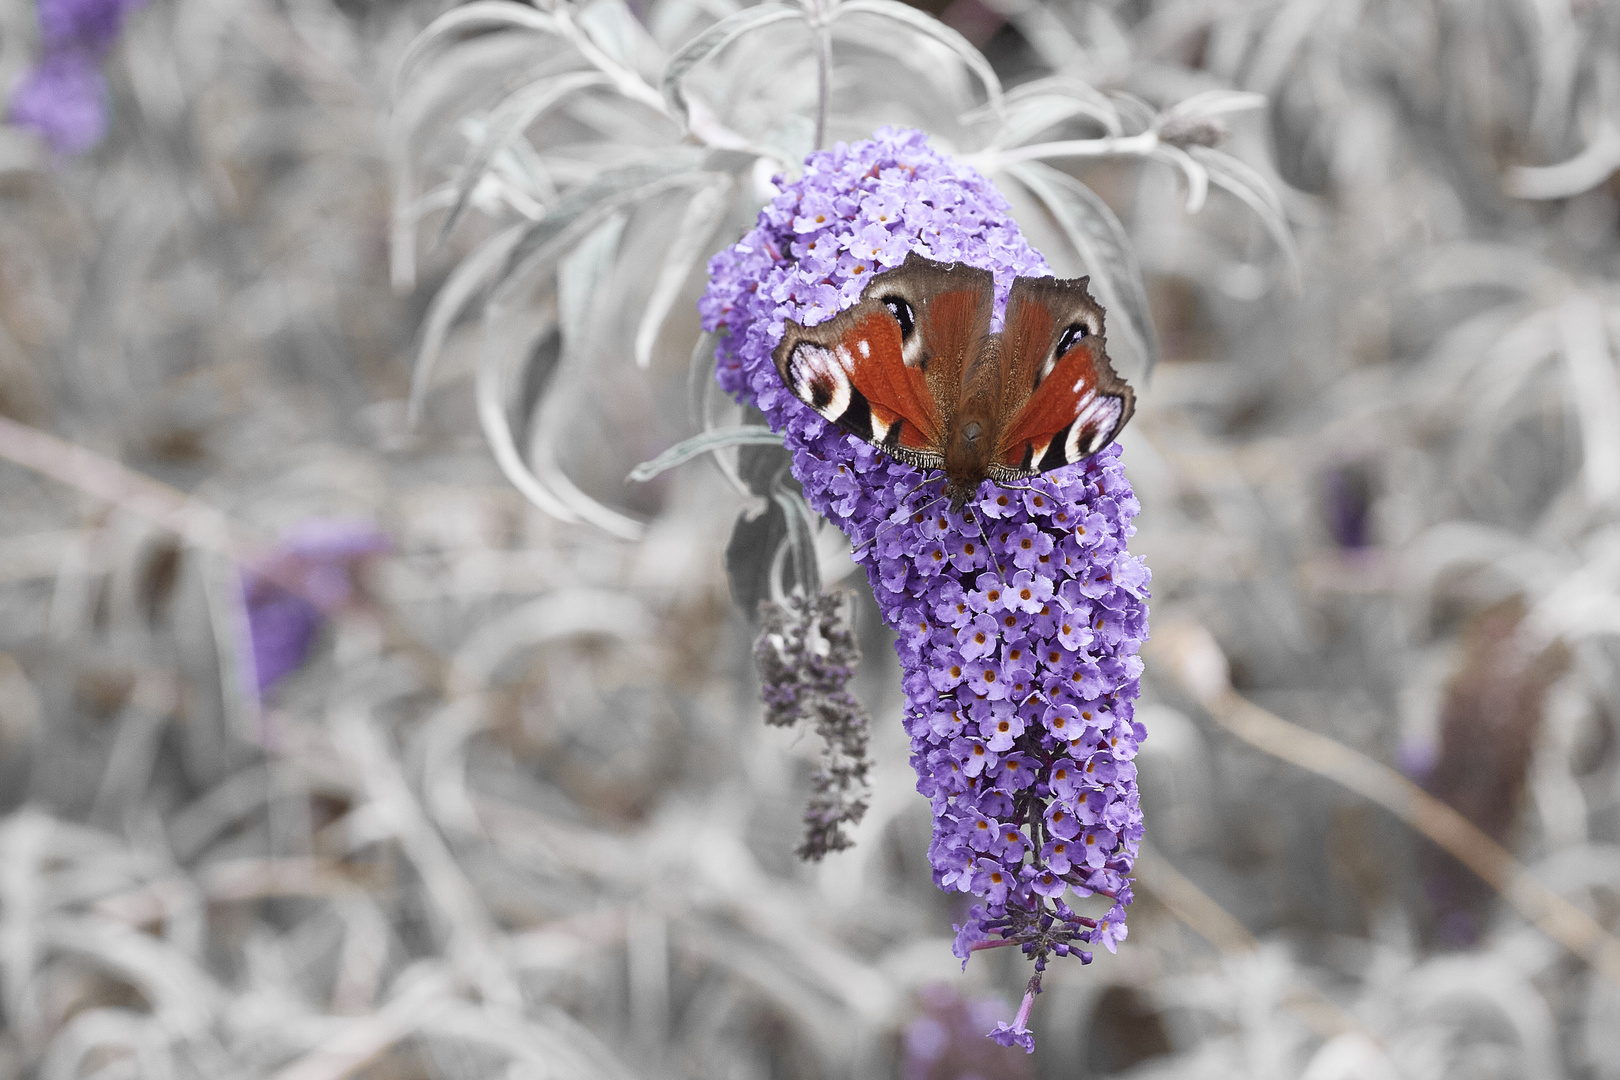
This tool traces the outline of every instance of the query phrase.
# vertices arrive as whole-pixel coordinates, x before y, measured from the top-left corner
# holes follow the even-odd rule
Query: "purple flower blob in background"
[[[243,570],[242,583],[256,688],[261,699],[277,682],[303,665],[327,615],[348,603],[356,592],[354,576],[366,558],[389,550],[390,540],[367,521],[338,519],[309,519],[289,529],[268,559],[258,570]]]
[[[991,1025],[1006,1006],[992,997],[966,1001],[948,985],[936,983],[924,987],[917,993],[921,1012],[904,1027],[901,1045],[900,1075],[903,1080],[1034,1080],[1034,1070],[1027,1058],[986,1043],[982,1037],[985,1028]]]
[[[75,50],[103,56],[117,40],[127,13],[144,4],[145,0],[38,0],[37,11],[42,39],[48,51]]]
[[[9,119],[14,125],[34,131],[46,139],[59,156],[79,154],[97,145],[107,129],[106,99],[107,87],[99,65],[118,38],[126,15],[146,0],[39,0],[37,9],[43,53],[38,64],[12,90],[9,105]]]
[[[1012,278],[1050,273],[1009,217],[1007,204],[984,176],[931,150],[920,132],[882,128],[871,140],[810,155],[804,173],[762,210],[756,227],[710,263],[710,286],[700,305],[705,328],[722,333],[716,373],[725,390],[760,409],[784,439],[807,500],[851,537],[887,621],[897,632],[917,788],[932,802],[934,825],[929,857],[938,886],[981,898],[957,933],[955,953],[965,961],[977,949],[1017,944],[1036,967],[1017,1017],[990,1033],[1000,1043],[1034,1048],[1026,1020],[1050,955],[1093,958],[1086,945],[1114,947],[1124,936],[1132,867],[1142,832],[1133,758],[1145,732],[1133,715],[1142,667],[1137,651],[1146,634],[1147,569],[1125,549],[1138,508],[1114,445],[1078,465],[1037,477],[1026,491],[985,484],[963,514],[952,513],[917,469],[896,461],[822,420],[784,387],[770,357],[788,319],[814,325],[855,303],[873,274],[898,266],[912,250],[935,261],[968,263],[995,273],[998,329]],[[1100,920],[1081,916],[1065,900],[1068,893],[1114,900]]]

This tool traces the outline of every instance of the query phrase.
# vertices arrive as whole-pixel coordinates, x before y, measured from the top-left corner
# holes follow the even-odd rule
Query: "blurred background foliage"
[[[27,0],[0,0],[0,74],[14,121],[0,133],[0,985],[0,1077],[1095,1077],[1620,1077],[1620,223],[1620,8],[1582,0],[960,0],[914,9],[880,0],[746,7],[724,0],[518,4],[335,0],[57,1],[57,11],[118,11],[122,33],[62,43]],[[1108,296],[1111,347],[1143,392],[1124,452],[1144,509],[1135,543],[1155,572],[1141,779],[1150,835],[1129,942],[1089,969],[1054,967],[1034,1015],[1041,1051],[1003,1054],[981,1037],[1023,982],[1017,959],[983,954],[963,976],[948,951],[954,903],[928,881],[928,808],[912,790],[889,640],[835,536],[818,536],[823,580],[854,591],[865,661],[855,689],[873,715],[873,801],[852,849],[810,867],[793,860],[815,741],[761,726],[745,616],[731,605],[722,559],[734,518],[757,509],[733,458],[626,485],[629,469],[681,439],[740,419],[707,386],[695,309],[706,257],[741,234],[771,187],[818,139],[859,139],[884,122],[917,126],[991,174],[1059,273],[1090,272]],[[78,127],[20,93],[71,53]]]

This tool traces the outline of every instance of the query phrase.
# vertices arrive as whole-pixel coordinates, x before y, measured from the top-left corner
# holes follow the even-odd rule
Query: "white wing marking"
[[[848,364],[844,362],[850,355],[842,347],[836,352],[804,341],[795,348],[789,364],[795,394],[825,417],[835,421],[849,408],[851,388]],[[818,407],[814,404],[816,383],[831,389],[829,399],[825,405]]]

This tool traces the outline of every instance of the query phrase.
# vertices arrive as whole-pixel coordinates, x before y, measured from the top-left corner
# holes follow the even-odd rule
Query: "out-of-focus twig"
[[[1455,809],[1432,796],[1394,770],[1326,736],[1298,726],[1250,702],[1231,687],[1226,657],[1207,630],[1196,622],[1184,621],[1157,628],[1150,647],[1153,659],[1225,729],[1267,753],[1332,780],[1384,807],[1474,871],[1529,921],[1611,981],[1620,986],[1620,941],[1587,913],[1538,881],[1504,848]]]
[[[239,559],[261,554],[263,545],[240,533],[224,514],[176,489],[131,470],[115,460],[25,424],[0,415],[0,456],[167,528],[195,546]]]
[[[324,609],[328,605],[325,597],[311,591],[302,576],[272,558],[270,545],[209,505],[92,450],[0,415],[0,458],[25,467],[171,531],[196,548],[216,553]],[[417,640],[385,606],[378,604],[373,611],[394,644],[406,651],[433,687],[441,685],[446,674],[440,657]]]
[[[1602,126],[1583,151],[1568,160],[1554,165],[1537,167],[1516,166],[1506,169],[1503,178],[1503,187],[1507,194],[1518,198],[1542,200],[1569,198],[1601,184],[1620,167],[1620,127],[1610,123]]]
[[[1177,918],[1223,953],[1253,952],[1260,943],[1240,921],[1179,871],[1155,849],[1143,844],[1135,869],[1139,882]]]
[[[1156,850],[1144,844],[1135,865],[1137,882],[1184,924],[1215,946],[1221,953],[1229,955],[1256,952],[1261,945],[1240,921],[1179,871]],[[1283,1003],[1318,1034],[1329,1039],[1350,1030],[1377,1041],[1377,1036],[1315,988],[1296,978],[1292,993]]]

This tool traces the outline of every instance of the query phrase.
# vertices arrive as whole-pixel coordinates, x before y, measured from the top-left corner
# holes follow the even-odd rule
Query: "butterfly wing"
[[[1009,296],[1001,353],[1003,397],[1001,414],[1009,418],[999,435],[991,476],[998,480],[1023,478],[1080,461],[1106,447],[1118,434],[1134,411],[1134,391],[1113,370],[1105,349],[1104,314],[1086,290],[1087,279],[1016,278]]]
[[[956,406],[964,361],[987,335],[993,301],[993,277],[989,272],[961,265],[937,263],[914,254],[899,268],[874,276],[853,308],[811,328],[789,321],[772,358],[784,383],[798,398],[829,421],[899,459],[925,467],[939,467],[943,461],[943,437]]]

